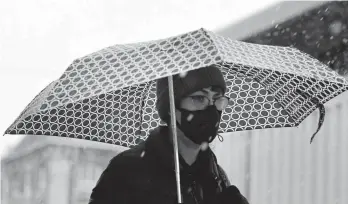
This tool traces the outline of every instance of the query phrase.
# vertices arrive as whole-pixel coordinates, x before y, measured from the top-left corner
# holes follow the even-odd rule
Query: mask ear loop
[[[224,139],[222,135],[218,134],[217,135],[218,137],[220,142],[223,142]]]

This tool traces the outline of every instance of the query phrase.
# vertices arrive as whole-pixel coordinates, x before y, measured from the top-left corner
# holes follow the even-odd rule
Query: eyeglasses
[[[212,101],[215,106],[216,106],[217,110],[221,111],[225,109],[228,105],[230,98],[226,97],[227,96],[222,96],[215,98],[211,101],[209,98],[203,95],[196,95],[192,96],[189,96],[182,100],[181,106],[184,106],[186,110],[187,109],[192,111],[199,110],[203,110],[207,108],[211,103]]]

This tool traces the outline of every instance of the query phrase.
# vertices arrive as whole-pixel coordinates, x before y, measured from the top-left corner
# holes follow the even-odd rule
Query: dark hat
[[[186,76],[174,75],[173,80],[174,96],[176,105],[183,98],[193,93],[202,89],[207,88],[211,86],[216,86],[222,88],[223,92],[227,91],[226,90],[226,84],[223,76],[219,68],[215,66],[208,66],[210,67],[201,68],[187,72]],[[168,78],[166,77],[157,80],[156,89],[157,87],[157,99],[156,106],[159,115],[163,122],[167,122],[169,118],[168,119],[168,115],[170,107],[169,101]]]

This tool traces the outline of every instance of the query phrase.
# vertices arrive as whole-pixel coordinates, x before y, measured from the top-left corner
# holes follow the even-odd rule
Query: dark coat
[[[92,192],[89,204],[142,204],[146,203],[157,204],[177,204],[176,181],[173,156],[173,148],[171,144],[168,129],[167,127],[161,127],[154,130],[150,135],[146,141],[128,150],[121,153],[113,158],[101,176]],[[229,185],[228,179],[223,171],[218,165],[215,156],[212,151],[208,147],[208,150],[200,152],[195,163],[189,167],[180,157],[181,173],[181,188],[184,204],[209,204],[214,202],[215,195],[219,193],[222,189]]]

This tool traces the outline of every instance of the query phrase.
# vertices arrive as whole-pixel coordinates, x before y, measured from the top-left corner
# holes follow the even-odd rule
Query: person
[[[237,187],[231,185],[223,169],[218,165],[216,157],[207,144],[213,141],[217,135],[222,111],[227,105],[229,99],[224,95],[226,91],[226,85],[221,71],[215,65],[187,72],[185,77],[178,75],[173,76],[174,94],[176,109],[178,148],[179,152],[181,192],[184,204],[248,204],[247,200],[239,191]],[[112,159],[100,177],[90,196],[89,204],[135,204],[142,203],[161,204],[178,203],[177,196],[174,156],[170,126],[159,126],[153,130],[145,141],[134,147],[119,154]],[[170,124],[170,111],[168,82],[167,78],[157,79],[157,99],[156,106],[159,116],[166,124]]]

